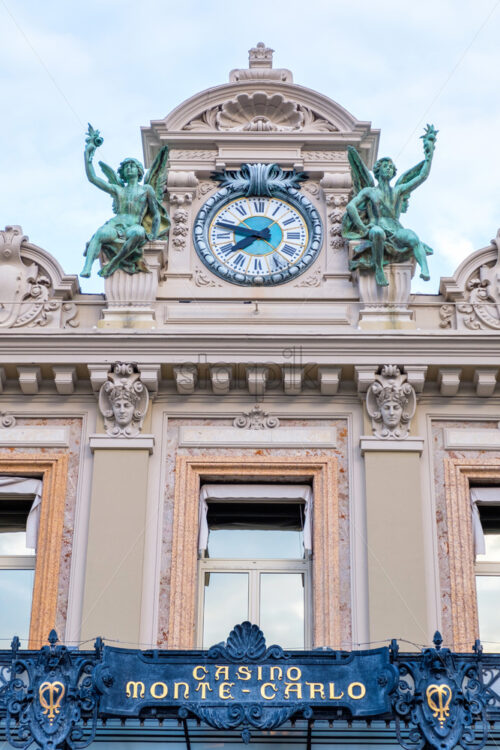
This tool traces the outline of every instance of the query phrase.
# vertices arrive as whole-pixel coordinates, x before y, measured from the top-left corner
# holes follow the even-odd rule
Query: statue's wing
[[[113,185],[118,185],[122,186],[123,184],[115,171],[108,165],[101,161],[99,161],[99,165],[102,171],[108,180],[109,183]]]
[[[421,171],[425,165],[425,161],[422,161],[416,165],[405,172],[400,176],[395,185],[395,187],[409,182],[420,175]]]
[[[169,151],[168,146],[163,146],[156,156],[151,167],[148,171],[144,180],[145,184],[150,184],[154,190],[157,198],[160,203],[162,202],[166,186],[167,178],[167,171],[166,166],[168,159]]]
[[[351,173],[353,182],[353,192],[355,196],[362,188],[370,187],[374,187],[374,181],[370,172],[354,147],[348,145],[348,158],[351,169]]]

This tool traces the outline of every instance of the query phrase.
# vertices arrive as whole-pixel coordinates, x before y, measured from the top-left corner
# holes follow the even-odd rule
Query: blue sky
[[[421,160],[420,134],[426,122],[433,122],[440,131],[431,177],[414,195],[404,221],[436,252],[431,261],[431,283],[416,282],[414,290],[436,292],[441,275],[450,275],[466,254],[488,244],[500,225],[500,0],[411,1],[407,0],[253,0],[250,4],[228,0],[186,0],[182,3],[157,0],[108,0],[64,1],[0,0],[0,87],[2,106],[0,125],[0,225],[21,224],[31,241],[52,253],[70,274],[81,270],[84,245],[98,226],[111,216],[109,199],[85,180],[82,157],[86,125],[89,120],[106,137],[101,158],[114,165],[127,155],[142,157],[139,127],[166,115],[183,100],[204,89],[227,81],[230,69],[247,65],[247,50],[261,40],[275,49],[274,66],[291,68],[295,81],[330,96],[361,120],[369,120],[382,131],[379,155],[392,155],[401,171]],[[83,291],[102,291],[102,281],[95,277],[82,283]]]

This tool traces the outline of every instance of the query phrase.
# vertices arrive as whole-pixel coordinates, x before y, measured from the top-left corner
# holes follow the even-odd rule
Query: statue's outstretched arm
[[[116,195],[116,190],[114,186],[100,178],[96,175],[93,164],[93,160],[96,149],[104,142],[97,129],[95,131],[89,123],[86,141],[86,145],[84,155],[85,170],[88,180],[102,190],[112,195]]]
[[[426,180],[430,172],[435,146],[438,131],[431,125],[427,125],[423,135],[422,135],[424,151],[424,160],[403,174],[396,183],[396,187],[400,193],[408,193],[412,191]]]

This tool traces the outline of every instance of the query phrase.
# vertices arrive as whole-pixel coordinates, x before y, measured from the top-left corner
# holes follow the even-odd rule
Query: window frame
[[[469,652],[474,642],[479,636],[479,631],[472,519],[470,493],[472,484],[500,484],[500,460],[492,457],[474,458],[461,457],[443,459],[444,477],[444,489],[446,508],[446,564],[449,570],[449,590],[443,599],[449,601],[448,607],[450,619],[451,631],[450,635],[444,634],[450,648],[457,652]]]
[[[204,557],[199,560],[198,573],[197,638],[197,648],[209,648],[212,644],[203,644],[204,622],[205,574],[214,572],[235,573],[248,573],[248,619],[254,624],[260,625],[260,575],[267,573],[299,573],[303,575],[304,587],[304,645],[296,648],[311,649],[312,622],[311,591],[311,557],[306,555],[303,559],[295,558],[264,559],[246,558],[231,559],[225,558],[212,558]]]
[[[67,453],[47,453],[37,452],[29,453],[0,451],[0,475],[22,475],[27,477],[40,478],[42,482],[42,495],[34,580],[28,649],[40,649],[46,642],[51,629],[56,628],[59,581],[59,569],[61,560],[69,458]]]
[[[229,456],[200,455],[194,456],[177,456],[175,471],[176,475],[172,532],[171,562],[166,647],[176,649],[195,649],[196,637],[198,594],[198,540],[199,496],[201,482],[242,481],[249,483],[265,482],[267,478],[286,483],[297,481],[312,483],[314,496],[313,555],[311,563],[311,647],[329,647],[338,650],[342,645],[342,621],[351,616],[351,610],[343,603],[340,581],[340,527],[338,485],[338,458],[335,454],[311,456],[304,456],[289,452],[276,456],[264,456],[257,454]]]

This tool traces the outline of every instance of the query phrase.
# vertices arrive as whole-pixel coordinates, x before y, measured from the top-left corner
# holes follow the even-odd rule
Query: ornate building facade
[[[500,236],[462,262],[453,277],[441,279],[439,295],[410,294],[420,240],[373,218],[379,193],[370,171],[376,162],[379,132],[323,95],[294,83],[291,71],[272,67],[272,51],[260,44],[250,52],[249,68],[232,70],[229,82],[198,94],[141,130],[147,174],[139,220],[128,224],[123,207],[88,243],[108,264],[104,294],[81,294],[77,275],[66,275],[56,260],[13,224],[0,233],[0,590],[4,672],[0,711],[9,743],[53,748],[84,743],[166,741],[191,744],[254,742],[402,744],[406,747],[477,747],[496,738],[497,693],[500,622],[494,603],[500,591],[500,405],[498,385],[500,317]],[[87,140],[87,175],[120,202],[138,167],[102,168],[107,181],[92,173],[92,158],[103,139],[92,129]],[[429,169],[436,134],[428,130],[424,162],[406,174],[402,189]],[[355,223],[364,210],[373,215],[366,241],[350,238],[347,216]],[[394,254],[376,264],[377,233]],[[251,711],[245,702],[246,682],[258,697]],[[67,649],[44,643],[53,628]],[[143,236],[135,230],[147,212],[153,217]]]

